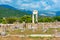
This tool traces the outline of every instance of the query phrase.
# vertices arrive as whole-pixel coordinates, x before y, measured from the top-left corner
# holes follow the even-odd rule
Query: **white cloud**
[[[47,6],[48,4],[44,1],[39,1],[41,2],[43,6]]]
[[[51,12],[48,13],[51,14],[55,14],[57,13]]]
[[[3,3],[11,3],[13,1],[11,0],[0,0],[2,4]]]
[[[19,0],[17,2],[16,0],[16,5],[21,5],[23,3],[21,2],[23,1]]]
[[[22,6],[26,7],[30,5],[28,4],[21,4],[21,6]]]
[[[23,10],[26,8],[19,8]]]
[[[24,0],[22,1],[27,1],[28,2],[30,0]]]
[[[48,16],[45,14],[39,14],[42,16]]]
[[[33,0],[31,0],[24,0],[22,1],[29,2]]]
[[[10,2],[13,0],[6,0],[4,1]]]
[[[38,2],[36,3],[31,3],[30,6],[32,8],[40,8],[40,3]]]
[[[55,3],[57,3],[59,1],[57,0],[51,0]]]
[[[43,9],[45,10],[47,10],[51,9],[51,8],[50,4],[49,6],[47,6]]]
[[[35,2],[37,3],[34,2],[32,3],[27,3],[29,4],[26,3],[22,3],[18,5],[23,8],[23,7],[26,8],[40,8],[40,2]]]
[[[47,14],[56,15],[56,13],[54,12],[50,12]]]
[[[25,3],[29,4],[31,2],[32,3],[34,1],[30,0],[17,0],[16,3],[17,5],[21,5]]]

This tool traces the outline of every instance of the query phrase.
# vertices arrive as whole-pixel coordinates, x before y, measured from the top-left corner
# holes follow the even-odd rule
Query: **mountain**
[[[20,10],[9,5],[0,5],[0,17],[20,17],[26,15],[31,15],[32,13],[32,11],[28,10],[26,10],[22,9],[24,10],[20,9]],[[60,16],[60,11],[48,11],[50,10],[46,11],[45,10],[43,11],[39,11],[39,16],[44,16],[42,15],[51,16]],[[54,13],[56,14],[51,14]],[[50,12],[51,12],[51,13],[50,14]]]
[[[17,9],[9,5],[5,5],[3,4],[1,5],[0,6],[1,7],[13,9]]]
[[[56,16],[60,16],[60,11],[57,11],[56,14]]]
[[[0,17],[20,17],[26,15],[31,15],[29,13],[24,11],[18,10],[15,8],[11,6],[7,5],[0,5]]]
[[[42,16],[42,15],[51,16],[60,16],[60,11],[51,11],[47,10],[49,11],[39,11],[39,15]]]

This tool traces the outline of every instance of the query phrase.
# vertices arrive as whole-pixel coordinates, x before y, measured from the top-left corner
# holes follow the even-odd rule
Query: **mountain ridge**
[[[6,8],[8,9],[15,10],[23,12],[26,12],[28,14],[32,14],[32,11],[28,10],[21,10],[20,8],[20,10],[12,6],[8,5],[0,5],[0,7]],[[50,10],[46,11],[45,10],[43,11],[39,11],[39,14],[46,14],[44,15],[50,16],[50,15],[49,12],[52,12],[57,14],[54,16],[60,16],[60,11],[49,11]],[[0,8],[0,9],[1,9],[2,8]],[[18,14],[18,13],[17,12],[17,14]],[[52,15],[52,14],[51,13],[51,15]],[[48,14],[49,14],[49,15],[48,15]]]
[[[12,7],[8,5],[0,5],[0,17],[20,17],[26,15],[31,15],[29,13],[18,10],[13,7]]]

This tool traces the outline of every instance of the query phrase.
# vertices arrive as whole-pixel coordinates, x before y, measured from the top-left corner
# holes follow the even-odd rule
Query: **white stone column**
[[[36,14],[36,22],[38,22],[38,14]]]
[[[34,14],[32,14],[32,23],[34,23]]]
[[[38,22],[38,11],[36,10],[34,10],[32,16],[32,23],[36,23],[34,21],[34,14],[36,17],[36,22]]]

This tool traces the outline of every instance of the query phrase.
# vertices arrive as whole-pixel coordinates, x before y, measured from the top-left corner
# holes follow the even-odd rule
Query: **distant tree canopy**
[[[32,20],[31,16],[27,15],[24,16],[19,19],[20,23],[21,22],[31,23],[32,21]]]
[[[54,17],[50,18],[52,17],[41,17],[40,19],[39,17],[39,22],[53,22],[56,21],[52,18]]]
[[[31,23],[32,22],[32,18],[31,15],[24,15],[26,16],[18,17],[11,17],[3,19],[4,18],[0,18],[0,23],[6,24],[7,23],[11,24],[12,23],[16,22],[18,20],[21,24],[22,22]],[[56,16],[54,17],[40,17],[38,18],[38,22],[54,22],[57,21],[55,20],[60,21],[60,16]]]
[[[54,20],[60,21],[60,16],[55,16],[57,17],[53,17]]]
[[[5,21],[10,24],[16,22],[17,19],[15,18],[6,18],[6,20]]]

